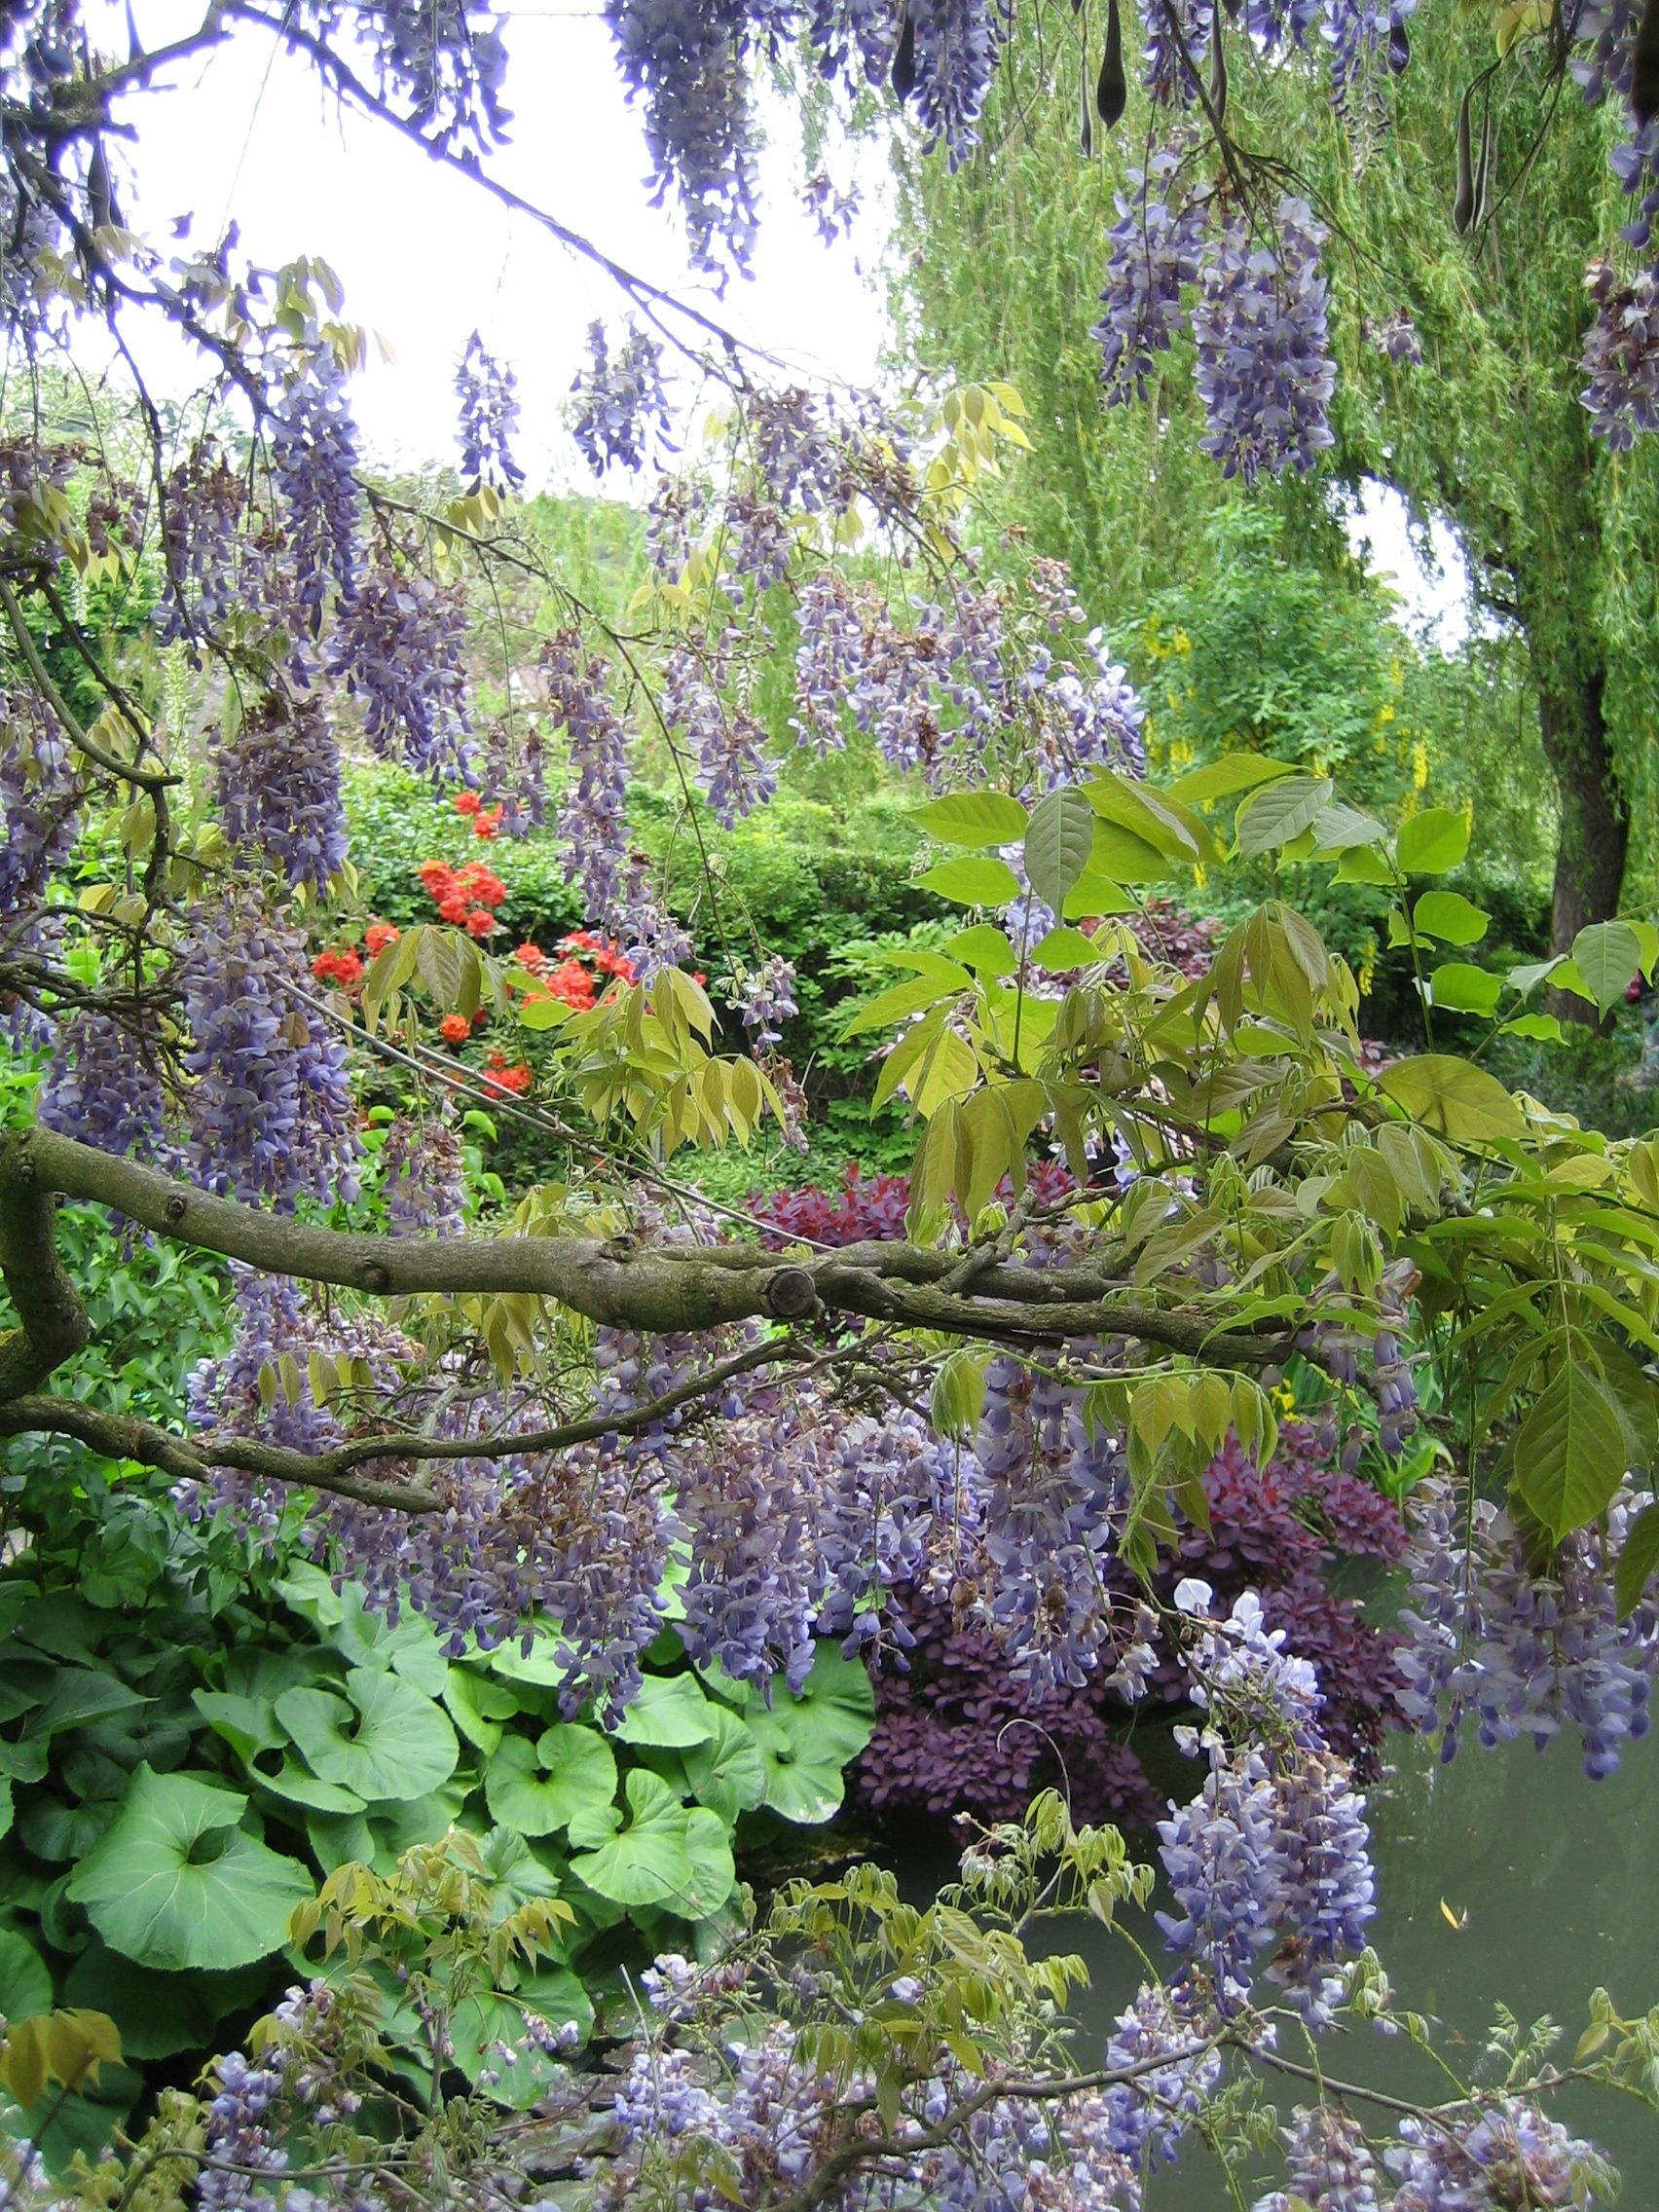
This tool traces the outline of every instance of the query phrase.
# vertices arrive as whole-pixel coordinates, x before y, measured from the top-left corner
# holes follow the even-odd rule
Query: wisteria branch
[[[753,1246],[660,1248],[632,1238],[386,1236],[336,1231],[205,1194],[190,1184],[46,1129],[32,1129],[0,1139],[0,1187],[17,1180],[115,1208],[157,1235],[233,1259],[275,1276],[335,1284],[378,1297],[522,1293],[545,1297],[602,1325],[657,1333],[698,1334],[750,1318],[796,1321],[836,1314],[992,1342],[1053,1343],[1088,1334],[1125,1337],[1208,1360],[1260,1366],[1284,1355],[1286,1334],[1221,1331],[1203,1310],[1165,1309],[1131,1297],[1096,1268],[991,1266],[963,1293],[942,1287],[961,1255],[902,1243],[864,1243],[792,1263]]]

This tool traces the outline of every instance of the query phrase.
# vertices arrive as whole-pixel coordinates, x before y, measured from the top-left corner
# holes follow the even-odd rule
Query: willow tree
[[[1413,59],[1382,105],[1363,85],[1338,115],[1319,67],[1301,51],[1265,57],[1240,36],[1228,42],[1227,152],[1206,194],[1226,204],[1237,175],[1271,193],[1305,195],[1327,242],[1331,353],[1339,367],[1316,474],[1281,478],[1272,490],[1301,535],[1322,529],[1333,507],[1320,489],[1378,479],[1401,491],[1419,517],[1450,520],[1469,560],[1478,608],[1514,625],[1524,643],[1541,743],[1561,797],[1551,941],[1562,952],[1585,923],[1615,911],[1651,779],[1646,704],[1654,633],[1653,562],[1659,543],[1659,499],[1644,440],[1621,452],[1585,399],[1587,352],[1623,216],[1613,109],[1586,104],[1550,39],[1524,40],[1498,57],[1490,27],[1437,13],[1413,25]],[[1191,374],[1196,350],[1186,337],[1138,360],[1142,391],[1120,361],[1124,239],[1148,204],[1134,178],[1159,142],[1158,105],[1138,92],[1111,136],[1092,112],[1092,18],[1046,55],[1024,49],[1005,71],[984,150],[954,173],[917,164],[904,170],[905,219],[928,242],[902,265],[903,300],[923,350],[969,364],[993,351],[1038,399],[1046,434],[1025,475],[1033,522],[1108,588],[1135,587],[1162,564],[1187,567],[1202,517],[1222,493],[1203,447],[1218,446]],[[1081,73],[1087,132],[1099,159],[1084,159],[1077,91]],[[1466,176],[1459,176],[1459,116],[1468,90]],[[1153,290],[1170,273],[1149,254]],[[1256,241],[1273,255],[1271,220]]]

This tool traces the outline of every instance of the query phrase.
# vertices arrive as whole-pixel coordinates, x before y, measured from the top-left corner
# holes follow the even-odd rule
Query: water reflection
[[[1442,2022],[1439,2045],[1459,2070],[1473,2067],[1499,2001],[1528,2022],[1547,2012],[1561,2024],[1567,2057],[1585,2021],[1588,1994],[1600,1983],[1626,2015],[1659,2002],[1659,1914],[1653,1899],[1659,1862],[1659,1744],[1634,1745],[1619,1772],[1604,1783],[1587,1781],[1567,1741],[1538,1754],[1527,1744],[1488,1752],[1467,1745],[1449,1767],[1439,1767],[1427,1746],[1395,1738],[1391,1774],[1371,1792],[1380,1904],[1374,1938],[1403,2002]],[[1582,2092],[1557,2109],[1573,2130],[1591,2136],[1623,2170],[1626,2207],[1659,2207],[1659,2120],[1632,2100]],[[1320,2062],[1334,2075],[1400,2095],[1444,2096],[1443,2076],[1401,2041],[1367,2034],[1321,2041]],[[1138,1979],[1128,1947],[1067,1931],[1064,1947],[1087,1950],[1096,1980],[1082,2005],[1086,2039],[1105,2031]],[[1147,2212],[1219,2212],[1235,2202],[1200,2150],[1152,2190]],[[1296,2093],[1288,2083],[1274,2100],[1287,2111]]]

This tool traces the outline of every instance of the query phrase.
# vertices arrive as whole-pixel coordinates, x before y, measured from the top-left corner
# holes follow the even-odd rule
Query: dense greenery
[[[1397,486],[1419,517],[1449,520],[1473,572],[1476,620],[1493,621],[1524,647],[1525,670],[1477,638],[1456,682],[1431,670],[1413,706],[1438,797],[1482,791],[1505,812],[1482,832],[1530,878],[1541,836],[1557,843],[1557,822],[1536,809],[1544,761],[1561,795],[1551,947],[1561,951],[1583,921],[1615,910],[1630,844],[1634,903],[1650,896],[1653,877],[1650,698],[1659,497],[1646,445],[1613,456],[1597,447],[1582,401],[1586,261],[1609,250],[1627,210],[1608,161],[1609,118],[1563,91],[1538,44],[1521,39],[1487,88],[1496,129],[1492,211],[1467,240],[1454,232],[1453,123],[1463,89],[1493,61],[1489,28],[1445,11],[1425,16],[1386,128],[1357,161],[1314,76],[1236,57],[1230,92],[1241,139],[1296,146],[1295,171],[1343,244],[1330,263],[1341,384],[1332,416],[1336,479]],[[1159,369],[1148,408],[1106,409],[1099,394],[1099,350],[1089,337],[1115,195],[1146,133],[1131,122],[1095,163],[1079,163],[1066,89],[1076,61],[1065,37],[1047,57],[1023,48],[993,92],[992,151],[950,172],[925,162],[905,166],[902,246],[894,261],[909,343],[962,374],[1008,373],[1029,394],[1045,434],[1015,495],[1015,512],[1071,558],[1102,609],[1137,608],[1167,591],[1171,558],[1182,588],[1203,605],[1241,588],[1224,554],[1235,501],[1196,444],[1201,425],[1181,343]],[[1326,497],[1293,481],[1269,501],[1301,591],[1362,638],[1370,624]],[[1424,352],[1420,366],[1389,358],[1377,332],[1405,310]],[[1269,589],[1253,564],[1244,590]]]
[[[1056,81],[1087,155],[1130,103],[1118,7],[1026,24],[994,5],[607,13],[698,273],[743,269],[754,233],[752,66],[803,41],[816,159],[837,86],[888,84],[958,176],[910,171],[906,219],[933,234],[886,393],[814,392],[540,209],[523,211],[620,285],[627,327],[595,326],[568,413],[596,475],[670,461],[644,504],[524,498],[514,376],[475,332],[457,372],[459,466],[388,485],[363,466],[349,386],[368,344],[326,262],[248,267],[236,237],[154,245],[124,226],[111,151],[146,143],[153,95],[250,26],[442,167],[498,194],[506,48],[485,10],[216,5],[195,31],[110,61],[55,0],[0,40],[9,429],[0,461],[0,2206],[19,2212],[1145,2212],[1185,2145],[1212,2153],[1236,2208],[1592,2212],[1616,2185],[1561,2098],[1597,2088],[1659,2108],[1659,2014],[1573,1989],[1570,2056],[1550,2020],[1430,2020],[1383,1969],[1368,1780],[1393,1726],[1451,1761],[1528,1743],[1604,1782],[1648,1734],[1659,1665],[1659,1146],[1632,1084],[1581,1121],[1529,1088],[1560,1053],[1589,1093],[1592,1028],[1650,1018],[1659,929],[1615,909],[1641,738],[1616,660],[1644,640],[1645,463],[1607,459],[1659,420],[1659,277],[1601,269],[1587,330],[1566,274],[1611,220],[1599,121],[1572,111],[1496,210],[1490,124],[1448,237],[1423,172],[1476,55],[1473,24],[1369,12],[1148,1],[1129,134],[1169,140],[1116,223],[1108,165],[1058,190]],[[1337,486],[1382,473],[1456,524],[1507,626],[1447,654],[1409,635],[1348,546]],[[1503,118],[1548,122],[1571,62],[1642,112],[1659,1],[1588,26],[1499,16]],[[919,1903],[865,1849],[950,1817],[959,1876]],[[1061,292],[1103,282],[1115,387],[1154,404],[1104,419]],[[163,413],[132,368],[157,324],[207,363],[201,403]],[[1124,1966],[1124,2009],[1089,2039],[1067,1931],[1088,1923]],[[1379,2095],[1342,2057],[1381,2027],[1421,2061],[1430,2086]],[[677,353],[725,390],[684,461],[667,384]],[[1534,183],[1561,196],[1560,237],[1503,292]],[[83,404],[79,338],[94,315],[124,369]],[[1334,229],[1287,187],[1294,148]],[[1568,387],[1597,358],[1589,430]]]

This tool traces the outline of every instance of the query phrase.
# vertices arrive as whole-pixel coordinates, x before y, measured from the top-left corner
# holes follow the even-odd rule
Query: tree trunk
[[[1599,668],[1583,676],[1563,679],[1559,670],[1539,689],[1540,736],[1560,792],[1561,821],[1553,894],[1550,950],[1567,953],[1580,928],[1616,916],[1624,877],[1630,830],[1628,804],[1613,762],[1604,713],[1604,673]],[[1569,993],[1551,993],[1550,1007],[1561,1018],[1593,1025],[1597,1015],[1588,1002]]]

